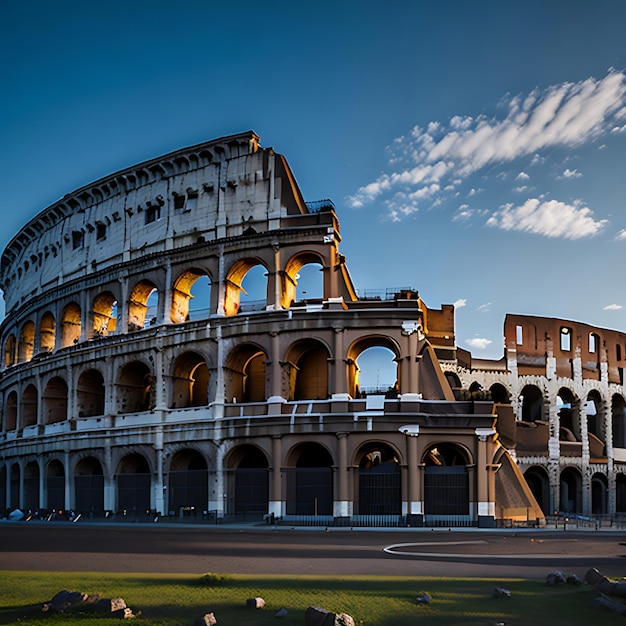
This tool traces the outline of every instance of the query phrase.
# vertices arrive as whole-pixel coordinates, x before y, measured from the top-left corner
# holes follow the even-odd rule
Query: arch
[[[32,359],[34,352],[35,326],[32,321],[28,320],[23,325],[20,333],[18,345],[18,362],[27,362]]]
[[[89,369],[82,372],[78,378],[77,391],[78,417],[86,417],[99,416],[104,414],[105,404],[105,388],[103,375],[98,369]]]
[[[400,455],[392,446],[385,442],[374,441],[365,444],[358,449],[355,458],[355,465],[359,467],[358,478],[358,515],[400,515],[402,511],[402,501]]]
[[[130,513],[145,512],[150,509],[151,481],[151,474],[148,462],[142,454],[134,452],[122,457],[117,466],[115,477],[117,497],[117,511],[125,514]]]
[[[22,393],[20,411],[22,428],[36,425],[38,417],[38,393],[36,387],[32,384],[28,384]]]
[[[61,347],[63,348],[71,346],[80,341],[81,335],[81,310],[79,305],[74,302],[69,302],[64,308],[61,315]]]
[[[594,473],[591,478],[591,499],[592,515],[606,515],[608,512],[608,482],[606,476],[600,473]]]
[[[172,375],[172,397],[170,403],[170,408],[183,408],[205,406],[209,404],[208,389],[210,374],[206,360],[199,353],[189,351],[181,354],[174,360]]]
[[[103,337],[115,331],[117,327],[117,298],[109,291],[102,292],[94,299],[92,308],[93,324],[92,332],[94,337]]]
[[[596,390],[591,390],[588,394],[584,407],[587,420],[587,428],[590,435],[598,439],[601,444],[605,441],[604,412],[604,404],[600,393]]]
[[[9,478],[10,484],[10,500],[9,505],[10,509],[15,509],[20,507],[21,486],[20,488],[21,469],[19,463],[15,462],[11,465]]]
[[[23,506],[28,511],[38,511],[40,506],[39,500],[40,482],[40,468],[37,461],[29,461],[24,468],[24,489]]]
[[[612,395],[611,410],[613,448],[626,448],[626,401],[622,395],[618,394]]]
[[[359,339],[350,346],[347,353],[347,367],[348,393],[353,397],[360,397],[369,393],[384,394],[391,388],[393,388],[396,382],[401,380],[400,369],[398,364],[399,350],[397,345],[391,338],[380,335],[371,335]]]
[[[172,303],[170,311],[170,321],[175,324],[182,323],[190,319],[204,319],[210,316],[211,277],[205,271],[198,269],[190,269],[181,274],[174,284],[172,291]]]
[[[295,343],[290,348],[285,359],[288,370],[289,383],[288,400],[312,400],[328,398],[328,364],[330,356],[327,347],[319,341],[312,339],[306,339]]]
[[[60,461],[55,459],[50,461],[46,468],[46,488],[45,492],[47,500],[45,505],[49,511],[60,511],[65,509],[65,470],[63,465]]]
[[[171,460],[168,479],[169,509],[170,513],[183,516],[184,512],[201,512],[208,509],[208,466],[202,454],[196,450],[185,448],[175,453]]]
[[[616,512],[621,513],[626,513],[626,474],[618,473],[616,476],[616,481],[615,485],[616,493]]]
[[[463,386],[458,375],[454,372],[450,371],[445,371],[444,374],[447,381],[455,395],[457,391],[462,389]]]
[[[455,443],[439,442],[429,446],[425,451],[422,460],[424,467],[424,512],[429,521],[445,520],[451,517],[464,517],[470,514],[470,492],[469,476],[467,466],[470,462],[470,457],[466,449]]]
[[[5,412],[4,431],[13,431],[17,429],[18,401],[17,391],[10,391],[7,397],[5,405]]]
[[[59,376],[55,376],[48,381],[44,390],[42,398],[42,417],[45,425],[60,422],[67,419],[68,401],[68,389],[66,381]]]
[[[563,442],[581,442],[579,410],[579,401],[576,395],[568,388],[562,386],[557,395],[557,405],[560,423],[559,436],[559,440]]]
[[[234,495],[228,504],[229,511],[239,516],[261,518],[269,509],[269,465],[267,457],[263,451],[255,445],[243,444],[232,449],[226,460],[226,466],[228,470],[229,489]]]
[[[155,379],[149,367],[144,363],[140,361],[134,361],[124,365],[120,370],[116,386],[116,399],[117,413],[121,414],[139,412],[151,410],[156,406],[155,388]]]
[[[499,383],[494,383],[489,389],[493,402],[497,404],[510,404],[511,400],[511,395],[507,389],[503,384]]]
[[[567,514],[578,514],[582,513],[582,477],[578,469],[571,467],[566,467],[561,471],[560,478],[560,511]]]
[[[5,341],[4,348],[4,353],[5,357],[4,361],[5,367],[9,367],[15,364],[16,354],[16,339],[14,334],[9,334]]]
[[[533,466],[524,471],[524,477],[535,499],[545,515],[551,513],[550,498],[550,490],[549,477],[547,472],[543,467],[537,466]]]
[[[98,459],[92,456],[88,456],[79,460],[74,470],[75,510],[80,514],[92,516],[96,515],[101,516],[104,512],[104,478],[102,465]]]
[[[521,417],[522,421],[531,423],[537,421],[545,421],[544,397],[540,388],[535,385],[525,385],[522,390],[520,395]]]
[[[259,259],[247,258],[238,261],[231,267],[226,277],[226,289],[224,307],[225,316],[235,316],[241,310],[257,310],[265,308],[267,301],[267,268]]]
[[[44,353],[49,353],[53,351],[55,347],[56,337],[56,321],[54,316],[49,310],[41,317],[40,328],[40,350]]]
[[[225,378],[226,398],[235,402],[261,402],[266,400],[266,364],[267,356],[263,349],[254,344],[244,344],[234,349],[229,355],[226,362],[226,374]]]
[[[309,251],[303,251],[290,258],[285,267],[285,272],[283,278],[283,284],[281,304],[283,308],[288,308],[296,302],[314,299],[322,300],[324,296],[324,286],[323,281],[324,259],[316,253]]]
[[[332,471],[333,461],[332,456],[324,446],[315,442],[304,442],[291,449],[287,458],[287,514],[304,515],[333,515],[333,475]]]
[[[150,325],[156,324],[157,316],[159,295],[156,286],[150,280],[142,280],[134,286],[130,295],[128,307],[128,331],[135,331],[140,330]]]

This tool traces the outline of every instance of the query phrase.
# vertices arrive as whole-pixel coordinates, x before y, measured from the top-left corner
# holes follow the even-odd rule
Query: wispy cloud
[[[457,299],[453,304],[454,307],[457,308],[461,308],[465,306],[466,306],[467,300],[464,298],[460,298],[462,299]]]
[[[433,122],[424,127],[416,126],[409,133],[394,140],[389,148],[389,169],[372,182],[359,189],[346,200],[351,207],[363,207],[375,201],[383,203],[393,219],[399,220],[438,199],[445,193],[453,198],[470,175],[494,165],[502,166],[522,157],[531,157],[530,168],[546,158],[545,154],[549,149],[580,146],[622,128],[626,109],[626,73],[611,69],[603,79],[590,78],[579,82],[566,82],[512,97],[503,102],[503,114],[499,116],[454,116],[447,123]],[[572,232],[588,235],[598,231],[603,222],[593,219],[590,209],[556,202],[555,208],[560,219],[566,216],[575,221],[562,228],[527,227],[519,229],[555,237],[570,236]],[[511,208],[498,211],[492,217],[491,226],[505,223]],[[563,178],[575,178],[581,175],[577,170],[565,169]],[[531,178],[526,171],[520,170],[515,180],[525,181]],[[531,199],[526,210],[535,202],[548,209],[547,203]],[[517,187],[518,192],[524,191],[523,185]],[[532,211],[538,217],[536,206]],[[466,197],[473,195],[470,189]]]
[[[603,310],[619,310],[623,308],[623,306],[621,305],[615,304],[611,304],[604,307]]]
[[[482,304],[477,308],[477,311],[482,312],[489,312],[491,309],[492,303],[490,302]]]
[[[615,239],[615,240],[619,241],[626,240],[626,229],[622,229],[616,234]]]
[[[465,343],[472,348],[479,349],[484,349],[488,347],[492,342],[490,339],[476,337],[466,340]]]

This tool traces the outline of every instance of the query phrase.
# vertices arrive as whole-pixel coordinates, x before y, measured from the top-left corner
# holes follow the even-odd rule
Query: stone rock
[[[575,574],[571,574],[567,575],[566,580],[567,584],[572,585],[580,585],[582,584],[582,580]]]
[[[287,616],[289,614],[288,613],[287,609],[283,607],[276,612],[275,615],[276,618],[282,618]]]
[[[49,602],[44,603],[42,610],[45,611],[62,611],[76,604],[84,602],[88,596],[81,592],[62,590],[57,593]]]
[[[428,593],[424,592],[421,592],[415,599],[415,601],[419,604],[429,604],[431,601],[431,597]]]
[[[254,597],[256,598],[251,598],[247,599],[246,603],[247,607],[252,608],[259,609],[264,607],[265,605],[265,601],[263,598],[259,597]]]
[[[499,587],[495,587],[493,592],[493,596],[497,598],[504,597],[511,597],[511,591],[507,589]]]
[[[349,615],[345,613],[336,614],[322,608],[309,606],[305,613],[305,626],[355,626],[354,619]]]
[[[610,596],[614,596],[626,598],[626,582],[617,582],[611,581],[600,573],[596,568],[591,568],[586,574],[584,578],[585,582],[595,587],[598,592]]]
[[[557,570],[549,573],[546,578],[546,584],[549,586],[554,586],[560,583],[565,583],[566,579],[562,572]]]
[[[195,626],[214,626],[217,622],[213,612],[206,614],[200,618],[196,619]]]

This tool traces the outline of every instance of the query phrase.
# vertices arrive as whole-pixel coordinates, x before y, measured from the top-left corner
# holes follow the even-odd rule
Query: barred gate
[[[370,468],[360,468],[359,473],[359,504],[358,508],[360,516],[393,516],[400,515],[402,503],[401,496],[401,477],[398,465],[393,463],[375,465]]]
[[[435,526],[468,526],[472,524],[469,507],[469,478],[467,467],[463,465],[443,466],[427,465],[424,472],[424,502],[425,524]]]

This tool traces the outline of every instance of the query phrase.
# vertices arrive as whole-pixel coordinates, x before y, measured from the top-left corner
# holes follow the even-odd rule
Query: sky
[[[0,4],[0,249],[4,247],[27,221],[64,195],[105,175],[183,147],[251,129],[260,134],[262,147],[272,147],[287,158],[306,200],[333,199],[341,224],[341,249],[357,290],[413,287],[430,308],[455,303],[457,344],[479,358],[502,358],[504,316],[509,313],[551,316],[625,331],[626,187],[626,3],[621,0],[507,0],[271,1],[153,0],[59,1],[27,0]]]

